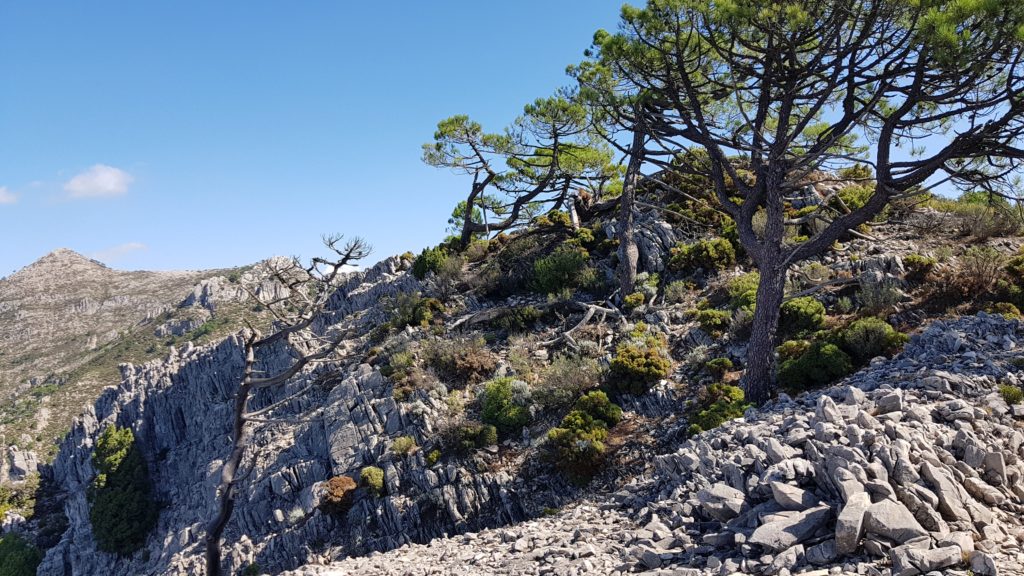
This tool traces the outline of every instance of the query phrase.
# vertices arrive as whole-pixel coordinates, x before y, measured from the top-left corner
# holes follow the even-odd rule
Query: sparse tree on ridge
[[[619,33],[597,32],[590,58],[572,71],[585,87],[627,95],[647,103],[645,161],[708,178],[721,208],[736,222],[740,243],[761,272],[743,386],[750,400],[762,404],[775,389],[774,349],[787,269],[794,263],[822,253],[847,232],[876,217],[893,199],[944,184],[1006,193],[1024,155],[1019,139],[1024,129],[1024,67],[1021,63],[1024,34],[1024,3],[995,0],[817,0],[767,1],[650,0],[644,8],[624,7]],[[869,165],[875,173],[874,191],[863,205],[846,213],[831,212],[826,203],[804,219],[820,219],[817,233],[802,243],[786,241],[786,199],[804,189],[813,173],[835,171],[858,163]],[[678,165],[687,149],[701,150],[706,161]],[[763,233],[753,225],[755,214],[766,222]]]
[[[208,576],[218,576],[222,573],[220,540],[234,509],[236,485],[242,461],[249,443],[248,423],[273,423],[290,421],[280,413],[293,400],[309,392],[313,384],[270,404],[256,409],[250,409],[249,402],[253,395],[261,390],[281,388],[310,365],[330,360],[345,338],[342,331],[332,333],[323,323],[329,312],[327,307],[345,267],[368,256],[371,248],[363,240],[356,238],[343,243],[339,235],[324,238],[325,244],[334,255],[329,258],[314,258],[305,266],[296,258],[283,262],[268,262],[269,271],[260,281],[269,280],[284,289],[273,299],[264,299],[256,289],[243,284],[249,295],[273,316],[273,332],[266,336],[250,325],[242,334],[245,360],[243,378],[235,394],[231,438],[231,451],[221,468],[221,476],[217,491],[218,507],[207,527],[205,557]],[[294,360],[286,369],[274,374],[261,373],[256,367],[258,351],[281,345],[286,346]]]
[[[561,94],[539,99],[525,107],[523,115],[502,133],[484,133],[482,126],[462,114],[440,121],[433,142],[423,145],[423,160],[432,166],[448,168],[474,177],[470,191],[459,212],[463,219],[460,237],[461,245],[467,245],[475,234],[503,231],[522,226],[524,216],[543,206],[550,211],[563,209],[574,189],[590,187],[599,190],[618,177],[618,167],[612,163],[612,152],[593,138],[587,108],[570,95]],[[474,219],[477,210],[482,210],[484,222]],[[493,223],[487,219],[487,212],[498,217]]]

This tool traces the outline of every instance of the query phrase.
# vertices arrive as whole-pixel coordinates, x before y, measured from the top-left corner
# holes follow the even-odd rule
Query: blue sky
[[[414,1],[386,3],[322,2],[0,2],[0,277],[59,247],[71,248],[122,269],[196,269],[247,264],[271,255],[317,255],[321,234],[336,232],[364,237],[376,247],[371,260],[433,244],[443,238],[446,218],[469,184],[464,178],[421,164],[420,145],[430,139],[438,119],[464,112],[495,131],[513,119],[526,103],[568,83],[564,66],[580,60],[596,28],[614,28],[622,0]]]

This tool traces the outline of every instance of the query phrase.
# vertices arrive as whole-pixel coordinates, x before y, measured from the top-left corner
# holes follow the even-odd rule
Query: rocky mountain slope
[[[658,571],[668,574],[793,573],[819,569],[906,576],[933,569],[985,572],[991,563],[1007,574],[1019,569],[1020,449],[1019,303],[1024,302],[1024,257],[1015,254],[1021,238],[1007,231],[982,234],[971,205],[908,210],[836,244],[828,254],[795,267],[788,280],[778,374],[789,392],[759,411],[749,411],[735,383],[743,369],[756,275],[730,241],[693,228],[674,226],[658,206],[705,216],[651,190],[636,218],[641,267],[636,294],[614,295],[615,219],[598,211],[574,228],[565,213],[540,217],[526,229],[460,248],[446,245],[385,260],[368,269],[346,274],[315,330],[344,336],[336,355],[253,397],[251,410],[280,404],[276,418],[252,420],[235,507],[223,539],[225,573],[315,572],[368,574],[489,573],[575,574]],[[51,465],[39,467],[57,510],[29,518],[7,511],[1,529],[29,535],[45,552],[38,574],[201,574],[203,543],[230,437],[231,411],[243,364],[241,336],[222,320],[250,311],[239,283],[256,283],[258,292],[279,290],[255,271],[200,280],[174,309],[139,327],[124,343],[162,343],[163,359],[127,363],[71,427]],[[93,460],[105,431],[129,430],[150,479],[156,526],[131,536],[139,545],[122,554],[102,553],[93,496],[99,472]],[[295,351],[281,346],[260,352],[255,369],[271,375],[290,365]]]
[[[507,527],[435,541],[321,567],[309,566],[287,574],[298,576],[555,574],[563,575],[644,573],[683,576],[742,574],[858,574],[908,576],[927,573],[988,575],[1024,573],[1024,405],[1008,406],[998,391],[997,382],[1019,383],[1019,346],[1024,343],[1024,324],[983,314],[948,323],[936,322],[910,342],[903,353],[892,360],[878,362],[834,387],[795,398],[787,396],[709,432],[693,437],[654,457],[648,472],[613,493],[570,506],[554,515]]]
[[[201,283],[237,272],[230,270],[168,272],[118,271],[67,249],[59,249],[0,281],[0,450],[7,445],[20,446],[22,450],[38,448],[48,452],[53,440],[64,433],[82,406],[92,402],[104,386],[118,384],[117,363],[128,361],[141,361],[162,354],[169,339],[193,331],[210,318],[209,310],[198,313],[174,313]],[[0,465],[0,482],[15,461],[9,454]]]

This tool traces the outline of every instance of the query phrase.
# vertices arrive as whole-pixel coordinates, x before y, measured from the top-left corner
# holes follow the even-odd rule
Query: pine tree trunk
[[[747,364],[743,379],[743,384],[747,401],[760,405],[769,401],[776,387],[775,351],[777,331],[784,294],[786,271],[785,267],[773,266],[763,266],[760,272],[760,280],[757,292],[752,331],[747,350]]]
[[[639,180],[639,173],[643,160],[643,132],[635,127],[629,162],[619,203],[618,227],[617,234],[619,241],[619,267],[618,271],[620,290],[620,298],[624,298],[634,291],[639,253],[635,238],[635,231],[633,211],[637,184]]]

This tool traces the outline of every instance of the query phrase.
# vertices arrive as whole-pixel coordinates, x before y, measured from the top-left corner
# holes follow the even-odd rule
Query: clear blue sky
[[[564,66],[580,60],[596,28],[615,28],[621,0],[418,1],[394,2],[16,2],[0,0],[0,277],[59,247],[71,248],[123,269],[196,269],[247,264],[271,255],[318,255],[320,234],[334,232],[363,236],[376,247],[371,261],[407,250],[416,250],[443,239],[447,215],[467,190],[464,178],[421,164],[420,150],[441,118],[462,112],[498,130],[520,112],[524,103],[569,83]]]

